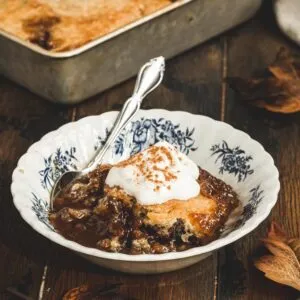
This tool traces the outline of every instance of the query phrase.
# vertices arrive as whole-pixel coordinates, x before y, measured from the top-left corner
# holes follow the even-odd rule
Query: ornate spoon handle
[[[153,59],[152,59],[142,67],[138,75],[133,94],[125,103],[115,122],[111,132],[104,146],[100,148],[93,158],[84,172],[88,172],[94,168],[101,163],[106,152],[114,142],[117,137],[123,129],[135,115],[139,109],[143,99],[160,84],[163,78],[165,66],[165,61],[163,57],[158,57]]]

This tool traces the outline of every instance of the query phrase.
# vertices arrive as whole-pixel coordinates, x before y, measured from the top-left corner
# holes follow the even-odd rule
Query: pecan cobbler
[[[7,0],[5,1],[0,1],[0,29],[27,41],[34,43],[45,49],[57,52],[61,51],[65,51],[77,48],[95,39],[105,35],[153,13],[169,5],[177,0]]]
[[[88,247],[92,247],[111,252],[118,252],[130,254],[155,253],[164,253],[174,251],[181,251],[189,248],[206,244],[217,238],[233,210],[239,206],[239,201],[237,195],[230,186],[200,168],[185,155],[176,150],[173,146],[165,142],[160,142],[116,165],[102,165],[87,175],[78,179],[55,199],[54,206],[55,212],[50,214],[49,218],[55,229],[65,237]]]

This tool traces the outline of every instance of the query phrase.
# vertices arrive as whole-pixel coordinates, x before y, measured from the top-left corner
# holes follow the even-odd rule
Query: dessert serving
[[[45,49],[57,52],[70,50],[81,46],[97,38],[105,35],[153,13],[171,4],[174,0],[116,0],[112,1],[98,0],[63,0],[59,1],[55,0],[10,0],[8,1],[0,1],[0,29],[16,36],[22,39],[36,44]]]
[[[56,181],[66,171],[83,170],[106,139],[119,112],[109,112],[96,116],[91,116],[69,123],[46,135],[38,142],[32,145],[19,161],[13,173],[11,188],[14,204],[22,217],[34,230],[56,244],[62,246],[96,264],[108,268],[128,273],[158,273],[176,270],[189,266],[205,258],[213,252],[247,235],[266,219],[276,202],[280,184],[278,179],[279,175],[272,158],[261,145],[246,134],[222,122],[216,121],[205,116],[190,114],[186,112],[153,109],[140,111],[119,136],[105,157],[102,165],[82,179],[73,192],[67,191],[55,200],[53,213],[49,214],[52,205],[50,194]],[[151,146],[161,146],[162,141],[168,142],[188,156],[188,163],[181,164],[176,152],[170,151],[175,156],[176,166],[169,169],[174,173],[178,169],[189,178],[180,187],[179,192],[167,181],[163,183],[165,193],[151,192],[158,196],[151,202],[148,197],[151,183],[142,180],[143,176],[132,177],[144,187],[128,191],[130,186],[125,181],[130,170],[135,169],[136,154],[141,153],[149,162]],[[237,220],[233,216],[240,202],[242,211]],[[122,185],[117,179],[114,174],[120,174],[124,181]],[[159,175],[151,164],[147,164],[155,176]],[[165,200],[175,195],[179,199]],[[162,251],[170,251],[162,254],[156,254]],[[191,194],[178,194],[186,191]],[[237,221],[233,226],[231,220]],[[118,189],[113,185],[121,185]],[[192,195],[198,193],[199,197]],[[164,164],[169,164],[167,159]]]
[[[159,142],[145,150],[132,156],[128,159],[112,165],[101,165],[86,175],[77,179],[57,196],[54,202],[54,212],[50,213],[49,218],[55,229],[66,238],[77,242],[85,246],[96,248],[110,252],[119,252],[128,254],[163,253],[174,251],[180,251],[197,246],[204,245],[218,238],[226,222],[231,214],[240,204],[238,197],[231,187],[199,167],[183,153],[167,142]]]

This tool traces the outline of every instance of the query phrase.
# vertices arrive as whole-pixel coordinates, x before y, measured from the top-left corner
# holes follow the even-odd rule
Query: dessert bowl
[[[49,199],[52,186],[62,173],[68,170],[80,169],[84,167],[96,151],[105,141],[117,115],[117,112],[108,112],[98,116],[91,116],[65,125],[54,131],[47,134],[38,142],[32,145],[20,159],[16,168],[13,173],[11,189],[14,203],[24,220],[35,230],[52,241],[71,250],[97,264],[112,269],[132,273],[159,273],[179,269],[193,264],[208,256],[214,251],[239,239],[254,230],[262,221],[266,219],[277,200],[277,196],[280,188],[279,175],[272,158],[259,143],[250,138],[247,134],[225,123],[200,115],[195,115],[185,112],[155,109],[151,110],[141,110],[134,119],[122,132],[104,158],[104,162],[113,164],[145,149],[159,141],[166,141],[187,155],[198,165],[231,186],[238,195],[243,205],[242,213],[238,221],[233,224],[228,224],[218,239],[204,246],[195,247],[181,252],[173,252],[161,254],[144,254],[132,255],[120,253],[111,253],[84,246],[65,238],[54,230],[48,219]]]

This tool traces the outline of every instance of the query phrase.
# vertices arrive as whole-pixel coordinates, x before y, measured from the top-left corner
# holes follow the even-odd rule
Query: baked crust
[[[175,0],[116,0],[112,1],[100,0],[64,0],[60,1],[54,0],[10,0],[0,6],[0,29],[1,29],[20,38],[31,42],[40,46],[45,49],[57,52],[65,51],[77,48],[93,40],[116,30],[143,17],[151,14],[171,4]]]
[[[54,204],[57,212],[50,215],[50,219],[56,230],[68,238],[90,247],[94,247],[111,252],[121,252],[133,254],[148,253],[161,253],[173,251],[181,251],[196,246],[205,244],[217,238],[229,216],[240,204],[237,195],[230,187],[201,168],[198,180],[201,187],[199,195],[186,201],[178,200],[170,200],[161,204],[153,205],[141,205],[132,197],[119,188],[105,186],[105,179],[111,166],[106,165],[100,167],[73,185],[72,189],[66,191],[56,199]]]

